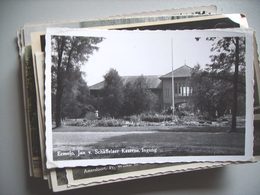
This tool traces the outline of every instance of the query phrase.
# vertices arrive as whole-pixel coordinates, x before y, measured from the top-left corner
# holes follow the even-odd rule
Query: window
[[[190,96],[192,92],[192,88],[188,86],[179,86],[178,93],[179,96]]]

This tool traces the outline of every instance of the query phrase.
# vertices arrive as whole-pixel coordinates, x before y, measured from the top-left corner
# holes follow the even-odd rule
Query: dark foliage
[[[104,76],[104,82],[105,82],[103,91],[102,92],[103,95],[102,110],[105,115],[113,117],[117,117],[120,115],[120,111],[122,107],[124,99],[123,88],[123,83],[121,78],[118,73],[115,69],[110,69],[108,73]]]
[[[158,109],[159,105],[159,100],[157,96],[149,89],[148,84],[146,80],[143,76],[139,76],[133,83],[127,83],[124,88],[124,101],[121,112],[122,115],[126,115],[139,114],[143,112],[152,111]]]
[[[90,108],[78,108],[85,102],[80,98],[86,96],[88,90],[82,79],[82,74],[79,70],[82,65],[87,62],[89,57],[93,52],[93,51],[98,49],[97,44],[104,39],[100,37],[81,37],[59,36],[53,36],[51,40],[52,48],[52,90],[53,114],[57,128],[61,125],[61,117],[72,117],[70,112],[75,112],[75,116],[81,116],[85,112],[83,111]],[[69,105],[66,100],[72,101],[71,104],[75,106],[76,111],[71,109],[74,107]],[[63,97],[69,97],[66,99]],[[82,95],[77,94],[82,93]]]
[[[210,37],[205,40],[213,42],[211,50],[213,54],[210,56],[211,60],[211,64],[208,64],[205,69],[201,69],[198,64],[193,70],[191,80],[193,91],[193,101],[196,108],[206,117],[210,119],[222,116],[231,112],[232,116],[232,130],[236,130],[236,116],[245,114],[245,37],[226,37],[219,39],[215,37]]]

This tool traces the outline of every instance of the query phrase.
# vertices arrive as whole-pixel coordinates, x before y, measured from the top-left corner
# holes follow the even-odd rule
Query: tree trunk
[[[61,125],[61,102],[63,89],[62,76],[62,72],[61,67],[63,52],[65,44],[65,38],[63,37],[58,44],[60,44],[58,56],[57,73],[57,83],[56,98],[55,115],[55,119],[56,127],[60,127]]]
[[[236,131],[236,125],[237,119],[236,121],[237,111],[237,95],[238,85],[237,87],[238,77],[239,61],[239,37],[236,37],[235,40],[235,70],[233,80],[233,97],[232,114],[232,119],[231,130],[232,132]]]
[[[55,115],[55,119],[56,127],[60,127],[61,125],[61,104],[62,92],[62,88],[61,75],[57,74],[57,84],[56,99]]]

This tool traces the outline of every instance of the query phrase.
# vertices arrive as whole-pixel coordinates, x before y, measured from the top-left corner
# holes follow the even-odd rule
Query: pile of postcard
[[[231,164],[256,162],[254,156],[260,153],[260,133],[259,129],[260,119],[260,93],[260,71],[254,30],[249,28],[245,14],[218,14],[216,6],[204,6],[202,7],[163,10],[116,16],[94,20],[57,22],[41,24],[27,24],[17,31],[17,40],[21,65],[28,157],[30,176],[48,180],[49,186],[54,191],[59,191],[123,181],[226,166],[235,166]]]

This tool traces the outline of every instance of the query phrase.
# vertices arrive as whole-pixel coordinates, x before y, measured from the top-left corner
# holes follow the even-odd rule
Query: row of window
[[[192,88],[188,86],[177,86],[179,87],[175,87],[174,92],[175,92],[174,95],[177,96],[190,96],[192,93]],[[168,98],[172,96],[170,88],[166,88],[165,90],[165,94],[164,92],[166,98]]]

